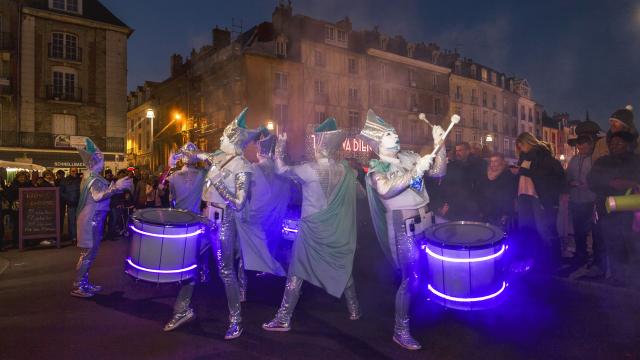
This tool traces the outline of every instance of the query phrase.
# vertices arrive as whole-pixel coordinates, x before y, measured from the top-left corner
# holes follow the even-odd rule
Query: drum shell
[[[131,262],[142,268],[156,270],[154,271],[145,271],[128,264],[126,271],[129,275],[141,280],[158,283],[168,283],[181,281],[189,279],[196,275],[198,258],[202,244],[204,240],[202,224],[193,224],[181,226],[165,226],[157,224],[149,224],[137,219],[132,219],[130,225],[143,232],[159,235],[183,235],[196,234],[191,236],[171,237],[159,237],[143,234],[133,230],[131,234],[131,240],[129,256]],[[170,271],[192,268],[191,270],[172,273],[163,273],[157,271]]]
[[[437,291],[452,297],[461,298],[474,298],[486,296],[495,293],[501,289],[504,279],[504,256],[499,256],[495,258],[478,262],[453,262],[439,259],[427,254],[428,274],[427,279],[429,284]],[[502,250],[503,241],[489,247],[478,249],[471,248],[465,249],[452,249],[428,242],[425,246],[432,252],[443,257],[454,259],[467,259],[487,257],[496,254]],[[452,301],[439,296],[433,295],[432,300],[447,307],[463,310],[476,310],[495,306],[501,297],[475,302]]]

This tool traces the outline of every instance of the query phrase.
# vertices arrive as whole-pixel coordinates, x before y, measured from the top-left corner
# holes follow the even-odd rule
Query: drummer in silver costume
[[[187,142],[169,161],[183,164],[182,168],[170,175],[167,179],[170,189],[170,193],[175,203],[174,207],[178,209],[190,211],[196,214],[200,214],[200,193],[199,189],[202,189],[206,174],[206,170],[196,168],[196,164],[198,160],[197,156],[200,152],[193,143]],[[174,305],[174,313],[172,319],[164,326],[164,331],[171,331],[195,318],[195,313],[191,305],[191,300],[196,283],[196,279],[191,279],[182,284]],[[205,247],[205,251],[200,260],[200,272],[206,271],[208,257]]]
[[[299,232],[293,248],[289,270],[282,301],[274,319],[262,325],[263,329],[270,331],[289,331],[291,327],[291,319],[300,295],[303,279],[325,289],[329,294],[339,298],[344,294],[351,320],[357,320],[361,315],[352,275],[353,260],[356,246],[355,201],[357,181],[353,170],[345,163],[339,164],[334,161],[333,157],[345,138],[344,132],[337,129],[335,119],[330,118],[315,129],[314,140],[316,161],[295,166],[287,166],[284,162],[284,150],[286,139],[286,134],[280,136],[276,148],[276,167],[279,173],[293,177],[302,183],[303,200]]]
[[[359,135],[379,154],[379,159],[372,160],[366,179],[370,208],[377,236],[385,253],[391,258],[393,263],[401,271],[402,281],[396,294],[395,311],[395,322],[393,340],[401,346],[410,350],[418,350],[422,346],[410,335],[409,318],[409,309],[412,292],[416,291],[419,250],[415,241],[416,236],[421,236],[425,227],[430,225],[431,217],[426,207],[429,201],[422,179],[423,174],[434,177],[444,176],[446,169],[446,153],[444,147],[435,155],[420,156],[414,152],[400,151],[398,135],[393,127],[386,122],[369,109],[365,126]],[[438,144],[442,139],[444,132],[440,126],[434,126],[433,131],[434,144]]]
[[[91,284],[88,280],[88,276],[90,268],[97,255],[100,243],[102,239],[106,215],[109,210],[110,196],[123,191],[131,186],[131,179],[127,177],[123,178],[112,184],[101,176],[104,166],[104,157],[102,153],[89,138],[85,138],[85,148],[78,148],[79,153],[89,172],[83,179],[80,186],[80,197],[77,209],[78,216],[77,227],[77,246],[82,250],[76,268],[76,275],[73,285],[72,296],[85,298],[91,297],[97,292],[101,291],[101,286]]]
[[[218,224],[219,230],[213,240],[214,252],[220,276],[224,285],[229,311],[229,325],[224,338],[228,340],[239,337],[243,330],[242,326],[240,288],[235,263],[236,255],[239,248],[235,218],[239,212],[243,210],[249,198],[251,179],[251,169],[250,164],[242,154],[248,144],[256,139],[258,132],[246,128],[246,108],[224,129],[219,150],[212,154],[208,155],[208,160],[211,164],[202,194],[202,198],[207,205],[202,215],[211,221]]]

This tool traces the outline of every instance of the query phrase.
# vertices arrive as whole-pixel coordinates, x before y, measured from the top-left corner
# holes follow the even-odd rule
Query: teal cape
[[[298,236],[294,244],[289,270],[289,274],[297,276],[319,287],[324,288],[330,295],[341,297],[348,281],[351,276],[356,245],[357,234],[356,225],[356,179],[353,170],[343,162],[345,169],[345,175],[334,191],[326,209],[305,217],[300,220]]]
[[[274,176],[269,183],[270,191],[268,201],[250,201],[243,210],[242,216],[236,216],[236,224],[241,251],[245,269],[261,272],[265,272],[280,276],[287,275],[281,264],[275,259],[276,249],[269,245],[278,240],[281,236],[283,219],[287,208],[289,196],[288,185],[285,181]],[[253,175],[257,175],[256,171],[262,171],[256,168]],[[265,194],[250,194],[254,196],[260,196]]]
[[[386,209],[378,193],[373,187],[371,182],[372,169],[366,176],[366,186],[370,212],[375,231],[380,245],[383,252],[389,261],[397,268],[399,268],[399,262],[394,253],[392,253],[390,240],[395,241],[395,239],[389,239],[388,226],[386,216]],[[388,171],[388,166],[384,167],[382,162],[380,162],[375,164],[381,167],[382,172],[385,172],[385,167]]]

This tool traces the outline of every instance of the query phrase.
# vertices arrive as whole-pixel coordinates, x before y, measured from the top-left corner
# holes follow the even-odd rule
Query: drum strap
[[[235,155],[231,157],[220,166],[220,170],[221,170],[228,164],[238,156],[236,155]]]

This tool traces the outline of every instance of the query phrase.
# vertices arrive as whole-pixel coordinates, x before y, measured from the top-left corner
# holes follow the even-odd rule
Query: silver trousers
[[[239,277],[235,267],[236,254],[238,247],[236,243],[237,238],[233,211],[226,211],[223,218],[217,236],[213,232],[211,240],[219,275],[224,285],[229,311],[229,321],[233,323],[236,322],[241,322],[240,287]],[[182,285],[174,306],[174,313],[185,313],[190,307],[191,300],[196,282],[194,279]]]
[[[73,285],[75,288],[83,286],[88,283],[88,279],[89,271],[97,255],[102,238],[107,211],[96,211],[93,216],[92,221],[92,226],[93,246],[90,248],[81,248],[80,255],[76,267],[76,274]]]
[[[294,275],[289,275],[286,281],[283,298],[280,307],[277,312],[276,318],[279,322],[289,324],[298,301],[300,295],[303,279]],[[346,300],[348,310],[350,314],[359,313],[359,303],[356,294],[355,286],[352,275],[348,281],[344,291],[344,295]]]
[[[395,331],[409,331],[409,313],[412,294],[417,290],[418,280],[418,272],[419,250],[415,242],[415,236],[406,234],[404,224],[396,227],[399,231],[395,232],[396,247],[399,264],[401,272],[401,282],[396,294],[395,305]]]

